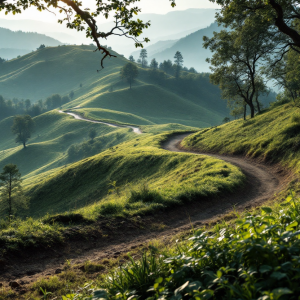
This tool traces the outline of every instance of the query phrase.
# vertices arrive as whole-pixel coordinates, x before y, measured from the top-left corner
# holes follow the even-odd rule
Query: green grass
[[[34,118],[36,129],[31,138],[28,145],[24,150],[22,146],[15,145],[14,137],[10,131],[10,126],[12,122],[12,118],[6,119],[0,122],[1,133],[0,150],[0,168],[9,163],[13,163],[17,165],[23,177],[28,178],[64,165],[69,163],[67,151],[71,145],[81,143],[88,140],[88,131],[93,128],[97,131],[97,137],[94,141],[100,141],[101,145],[98,149],[99,152],[136,136],[130,129],[115,128],[104,125],[75,120],[74,118],[65,114],[62,114],[57,111],[52,111]]]
[[[61,46],[59,47],[48,47],[42,50],[33,52],[19,58],[6,62],[0,70],[0,86],[1,94],[7,98],[22,98],[34,101],[46,98],[55,93],[67,95],[73,90],[75,94],[74,100],[62,107],[68,109],[80,106],[84,108],[83,112],[94,118],[122,123],[141,125],[175,123],[197,127],[205,127],[221,123],[223,119],[228,113],[225,102],[221,100],[219,88],[210,84],[207,78],[201,78],[196,82],[192,83],[191,87],[201,85],[201,89],[193,89],[187,84],[180,88],[175,79],[165,80],[164,84],[153,81],[150,75],[150,69],[139,68],[139,76],[131,91],[126,83],[120,79],[120,69],[128,62],[123,56],[105,60],[105,68],[98,72],[100,65],[101,54],[95,51],[93,46]]]
[[[126,299],[131,296],[135,299],[184,299],[249,299],[272,300],[298,299],[300,291],[298,280],[300,275],[299,266],[300,253],[299,232],[300,227],[299,223],[300,201],[291,195],[283,203],[259,209],[241,214],[236,213],[236,219],[231,223],[224,222],[211,228],[200,228],[196,230],[184,242],[177,242],[171,249],[159,250],[154,247],[150,247],[150,251],[137,261],[133,260],[119,268],[112,270],[110,274],[102,277],[102,282],[94,288],[93,299]],[[83,299],[80,291],[75,299]],[[66,299],[72,299],[70,294]]]
[[[27,213],[31,216],[41,216],[47,213],[61,213],[79,208],[83,209],[79,212],[94,219],[101,213],[102,206],[112,202],[119,212],[125,214],[144,213],[190,200],[201,199],[226,191],[232,191],[243,182],[244,176],[236,167],[213,158],[181,153],[172,153],[160,148],[160,143],[166,138],[167,134],[154,136],[149,134],[147,135],[139,136],[132,140],[109,149],[93,157],[88,158],[61,168],[54,169],[46,173],[28,178],[24,182],[25,192],[31,196],[30,208]],[[145,180],[150,190],[154,190],[161,194],[162,199],[161,203],[146,203],[142,202],[127,204],[128,192],[139,187]],[[111,182],[116,182],[116,188],[112,186]],[[118,188],[119,194],[114,193]]]
[[[290,104],[286,104],[266,111],[253,119],[245,121],[240,119],[220,126],[207,129],[198,132],[184,139],[183,146],[190,149],[195,149],[203,151],[223,153],[239,155],[245,155],[250,157],[261,158],[267,161],[276,162],[280,162],[295,170],[299,170],[300,146],[300,136],[299,109]]]

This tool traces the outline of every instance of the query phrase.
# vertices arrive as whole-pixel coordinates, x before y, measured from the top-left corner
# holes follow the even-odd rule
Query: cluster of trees
[[[299,98],[300,86],[299,82],[300,32],[300,10],[298,1],[281,2],[274,0],[263,2],[244,0],[220,0],[221,9],[217,16],[217,22],[227,28],[217,33],[211,38],[204,37],[204,47],[209,48],[213,53],[212,58],[207,60],[211,63],[212,73],[210,77],[212,82],[220,86],[223,98],[227,100],[229,106],[232,110],[232,116],[243,113],[245,119],[248,107],[252,119],[261,109],[259,99],[270,92],[267,86],[268,80],[275,80],[280,87],[285,91],[279,95],[279,99],[292,100],[296,102]]]
[[[198,72],[192,66],[189,70],[188,68],[183,66],[184,59],[182,53],[179,51],[176,52],[174,56],[174,63],[170,60],[164,60],[163,62],[159,63],[157,61],[154,57],[149,64],[147,60],[148,54],[146,49],[142,49],[140,53],[140,57],[136,62],[132,54],[129,58],[129,59],[132,63],[137,62],[137,63],[142,65],[142,67],[146,68],[157,69],[161,70],[168,74],[177,78],[179,78],[181,71],[189,72],[192,73],[196,74]]]
[[[0,94],[0,120],[6,118],[10,116],[18,115],[27,114],[33,117],[37,116],[47,111],[60,107],[60,106],[69,102],[74,98],[74,93],[72,90],[68,96],[62,96],[58,94],[54,94],[45,100],[40,100],[34,103],[29,99],[23,100],[25,99],[20,100],[16,98],[12,99],[4,99]]]

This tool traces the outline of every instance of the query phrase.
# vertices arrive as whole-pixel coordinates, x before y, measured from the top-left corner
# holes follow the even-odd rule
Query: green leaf
[[[286,277],[286,274],[281,272],[273,272],[271,275],[271,277],[276,279],[279,280],[284,279],[282,278]]]
[[[175,290],[174,294],[175,294],[176,297],[177,295],[178,294],[183,290],[189,285],[189,281],[187,281],[187,282]]]
[[[216,276],[219,278],[223,277],[222,276],[222,272],[219,270],[218,269]]]
[[[163,282],[163,278],[161,277],[158,278],[154,281],[159,284]]]
[[[261,207],[262,211],[268,214],[272,213],[274,211],[269,207],[262,207],[262,209]]]
[[[289,230],[297,226],[298,224],[298,222],[296,221],[294,221],[290,223],[286,228],[286,230]]]
[[[270,266],[266,265],[262,265],[259,269],[260,273],[265,273],[271,271],[273,268]]]
[[[274,299],[278,299],[283,295],[291,294],[293,293],[290,289],[286,288],[278,288],[273,290],[272,289],[272,293],[274,297]]]

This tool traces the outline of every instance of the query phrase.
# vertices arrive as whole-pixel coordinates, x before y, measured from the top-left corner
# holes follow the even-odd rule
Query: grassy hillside
[[[112,92],[105,92],[90,98],[85,98],[85,101],[81,102],[82,100],[74,102],[84,108],[90,108],[90,112],[99,107],[106,109],[116,110],[132,114],[133,115],[142,117],[143,119],[135,117],[133,120],[132,117],[128,119],[120,118],[121,116],[117,116],[117,121],[122,122],[121,120],[127,121],[126,123],[140,124],[143,125],[149,124],[180,123],[186,125],[198,127],[206,127],[215,122],[221,122],[221,114],[215,111],[212,111],[194,103],[186,99],[156,85],[144,84],[140,81],[139,85],[130,90],[129,88],[125,88]]]
[[[300,117],[298,109],[292,104],[288,104],[267,110],[254,118],[246,121],[240,120],[233,121],[227,124],[200,131],[184,139],[183,146],[190,149],[197,149],[203,151],[233,154],[240,154],[252,157],[259,157],[265,160],[275,162],[281,162],[291,167],[296,170],[299,170],[300,140],[299,132],[300,128]]]
[[[103,142],[101,146],[101,150],[108,148],[126,140],[136,136],[130,129],[125,129],[113,128],[105,125],[92,123],[81,121],[76,121],[73,117],[54,111],[52,111],[34,118],[36,129],[26,149],[21,146],[16,145],[14,141],[14,137],[10,131],[12,121],[11,117],[0,122],[0,170],[5,165],[9,163],[17,164],[22,175],[26,178],[52,169],[69,163],[68,159],[67,150],[71,145],[88,140],[88,133],[91,128],[95,129],[97,133],[97,137],[95,141],[99,140]]]
[[[27,192],[31,197],[30,209],[26,214],[33,216],[44,215],[48,213],[61,213],[77,207],[82,207],[95,202],[101,204],[111,188],[115,191],[110,183],[115,181],[120,192],[120,196],[113,194],[109,199],[122,210],[128,197],[128,183],[134,189],[146,180],[149,189],[157,191],[166,202],[173,201],[198,199],[227,190],[231,190],[242,182],[244,177],[237,168],[215,159],[193,155],[172,153],[158,148],[160,141],[164,139],[166,135],[153,136],[149,134],[141,136],[107,150],[95,156],[70,165],[55,169],[37,176],[30,176],[23,182]],[[141,209],[145,210],[152,208],[146,203],[133,204],[129,210]]]
[[[97,110],[97,118],[141,125],[171,123],[179,123],[190,126],[205,127],[221,123],[222,119],[229,113],[224,101],[220,99],[219,88],[209,83],[207,78],[201,78],[196,82],[189,82],[194,86],[202,86],[193,90],[183,79],[180,85],[173,80],[168,80],[168,75],[164,82],[151,78],[150,70],[139,68],[140,74],[132,90],[120,79],[120,68],[129,61],[121,56],[105,60],[105,68],[98,72],[100,65],[101,54],[95,51],[94,46],[62,46],[58,47],[49,47],[23,56],[5,63],[0,70],[0,86],[1,94],[7,98],[21,98],[35,100],[44,99],[53,94],[67,95],[73,90],[75,98],[63,108],[72,108],[78,106],[89,109],[89,113]],[[98,109],[114,110],[118,112],[109,115]]]

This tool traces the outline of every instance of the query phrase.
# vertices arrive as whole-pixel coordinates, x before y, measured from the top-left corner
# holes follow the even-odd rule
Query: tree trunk
[[[12,187],[12,179],[10,174],[9,188],[8,193],[8,204],[9,208],[8,215],[9,223],[11,222],[12,208],[12,201],[11,197]]]
[[[252,102],[250,105],[249,103],[251,115],[251,118],[254,118],[255,114],[255,108],[253,104]]]
[[[23,143],[23,147],[26,148],[26,142],[21,142]]]
[[[247,108],[247,104],[244,104],[244,120],[246,120]]]
[[[259,114],[261,112],[260,105],[258,99],[258,97],[256,97],[256,101],[258,112]]]

